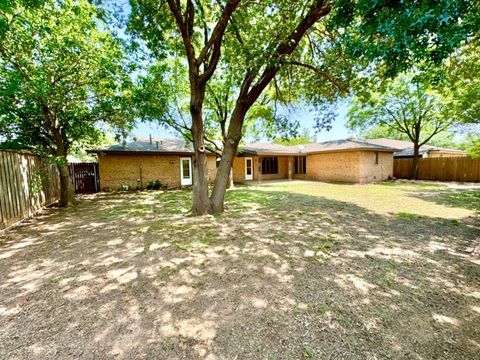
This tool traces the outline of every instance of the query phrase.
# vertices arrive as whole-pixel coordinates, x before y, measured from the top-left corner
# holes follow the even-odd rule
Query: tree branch
[[[331,9],[331,5],[325,5],[324,0],[318,0],[311,9],[308,15],[304,18],[284,41],[276,49],[272,58],[271,65],[267,66],[259,79],[249,92],[246,101],[247,107],[251,106],[256,100],[261,93],[270,82],[281,67],[286,62],[286,58],[293,53],[305,33],[320,19],[330,13]]]
[[[219,60],[221,52],[221,43],[231,16],[240,3],[240,0],[228,0],[222,12],[222,14],[205,46],[201,51],[197,60],[197,64],[199,64],[207,61],[210,54],[210,58],[206,69],[200,78],[201,82],[207,82],[213,74],[215,70]]]
[[[302,67],[309,69],[321,77],[325,79],[335,86],[339,90],[343,92],[346,91],[346,88],[340,84],[337,80],[333,78],[327,73],[312,65],[303,63],[298,61],[289,61],[290,64]]]
[[[192,43],[191,39],[189,35],[189,30],[191,27],[191,25],[186,24],[183,18],[179,1],[171,0],[167,0],[171,11],[174,17],[178,27],[181,33],[183,41],[187,56],[187,58],[191,68],[196,68],[195,50]],[[190,20],[194,19],[187,19]]]

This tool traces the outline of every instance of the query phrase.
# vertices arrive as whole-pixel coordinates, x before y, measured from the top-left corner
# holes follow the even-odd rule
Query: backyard
[[[397,182],[363,185],[352,185],[294,181],[237,187],[227,192],[226,213],[217,216],[195,217],[189,215],[191,200],[188,190],[101,194],[82,196],[76,208],[50,209],[0,235],[0,358],[92,358],[227,359],[327,359],[332,358],[475,359],[480,352],[480,258],[468,251],[480,237],[480,189],[440,184]]]

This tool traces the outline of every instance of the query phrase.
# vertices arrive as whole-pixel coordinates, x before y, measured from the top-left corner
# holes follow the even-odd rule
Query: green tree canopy
[[[372,127],[363,127],[357,128],[357,133],[360,138],[364,140],[370,139],[383,138],[388,138],[397,140],[408,141],[412,141],[407,134],[403,132],[400,132],[394,128],[388,126],[380,125],[376,125]],[[445,131],[437,134],[428,141],[427,145],[449,148],[460,148],[460,143],[458,143],[454,140],[455,134],[453,131]],[[427,126],[423,129],[424,136],[432,132],[432,129]]]
[[[16,138],[34,148],[37,152],[52,156],[58,164],[61,176],[61,204],[66,205],[73,201],[71,185],[66,164],[66,156],[78,146],[92,144],[99,140],[103,131],[109,127],[125,129],[132,117],[131,113],[125,111],[124,101],[129,93],[129,83],[121,44],[106,30],[102,20],[103,14],[86,0],[66,0],[61,2],[50,0],[35,6],[25,6],[20,3],[13,7],[0,10],[3,19],[2,34],[0,41],[0,134],[9,139]]]
[[[456,118],[460,122],[467,124],[480,124],[480,39],[477,38],[465,44],[448,58],[444,65],[446,72],[445,80],[439,84],[440,89],[446,101],[452,103]]]
[[[303,128],[299,133],[297,136],[289,137],[278,137],[273,139],[272,142],[277,144],[286,145],[299,145],[311,143],[316,142],[316,140],[315,136],[312,136],[308,130],[309,129]]]
[[[480,134],[477,130],[477,132],[474,132],[467,134],[465,141],[464,141],[460,144],[460,148],[468,152],[470,156],[477,158],[480,157]]]
[[[429,143],[436,135],[446,131],[456,122],[451,104],[445,102],[441,96],[424,84],[415,82],[415,76],[402,74],[384,86],[355,97],[348,114],[348,126],[353,130],[374,128],[379,126],[392,134],[403,134],[413,143],[414,157],[411,176],[416,178],[418,174],[418,162],[419,148],[423,145]]]

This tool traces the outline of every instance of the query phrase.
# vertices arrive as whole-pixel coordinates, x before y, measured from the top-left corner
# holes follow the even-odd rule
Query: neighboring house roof
[[[382,138],[377,139],[369,139],[364,141],[371,144],[386,146],[399,150],[394,153],[394,157],[412,157],[414,151],[412,142]],[[422,156],[428,154],[432,152],[442,152],[456,154],[467,154],[466,152],[461,150],[434,146],[428,145],[423,145],[420,147],[419,154]]]
[[[151,138],[151,142],[149,138],[140,138],[136,140],[128,143],[118,144],[108,146],[89,150],[92,153],[156,153],[189,154],[193,154],[193,150],[190,143],[186,143],[184,139],[174,138]]]
[[[419,151],[419,155],[423,156],[429,154],[436,152],[441,152],[451,154],[461,154],[468,155],[465,151],[454,149],[435,147],[427,145],[424,145],[420,147]],[[401,150],[394,153],[394,157],[413,157],[414,150],[413,147],[409,147]]]
[[[267,144],[261,143],[247,144],[241,147],[241,152],[259,155],[289,155],[310,154],[326,152],[337,152],[361,150],[374,151],[394,152],[396,149],[355,140],[346,139],[344,140],[337,140],[318,143],[313,143],[302,145],[295,145],[289,146],[274,144]]]

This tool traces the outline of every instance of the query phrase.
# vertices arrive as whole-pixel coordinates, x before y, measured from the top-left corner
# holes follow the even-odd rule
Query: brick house
[[[356,183],[365,183],[385,180],[393,176],[393,153],[397,150],[383,146],[354,140],[340,140],[296,146],[254,143],[241,146],[234,160],[232,172],[234,182],[261,181],[275,179],[299,179]],[[144,188],[148,182],[159,180],[163,186],[172,188],[191,185],[193,181],[192,170],[192,162],[193,152],[191,146],[181,139],[154,139],[150,138],[124,144],[89,150],[90,153],[96,153],[98,157],[101,189],[117,189],[122,185]],[[209,181],[213,182],[216,175],[217,157],[212,153],[208,158]]]
[[[127,143],[89,150],[88,152],[97,154],[99,166],[100,187],[102,190],[109,189],[115,190],[126,184],[132,188],[145,188],[148,183],[158,180],[163,187],[174,188],[192,185],[193,181],[192,160],[194,153],[190,145],[182,139],[161,138],[157,139],[141,139]],[[213,182],[216,175],[216,158],[215,153],[207,156],[208,161],[209,181]]]
[[[297,146],[286,146],[274,144],[248,144],[242,147],[234,161],[233,170],[234,181],[281,179],[299,179],[356,183],[365,183],[385,180],[393,176],[393,153],[395,149],[353,140],[337,140],[319,143],[314,143]]]

